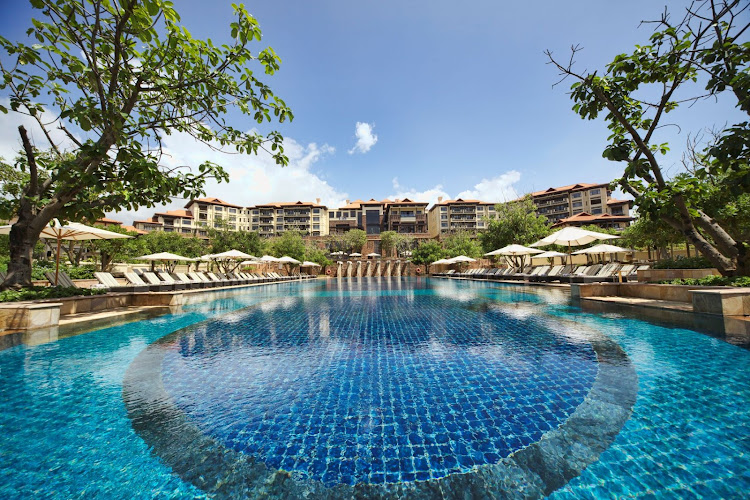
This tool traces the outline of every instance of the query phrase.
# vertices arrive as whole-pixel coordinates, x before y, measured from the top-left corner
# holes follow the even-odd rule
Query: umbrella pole
[[[59,272],[60,251],[61,247],[61,238],[57,237],[56,259],[56,263],[55,282],[55,286],[58,286],[59,280],[58,282]]]

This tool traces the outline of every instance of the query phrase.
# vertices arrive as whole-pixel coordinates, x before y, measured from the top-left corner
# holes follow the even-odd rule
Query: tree
[[[414,246],[414,237],[408,234],[397,234],[397,237],[395,245],[399,256],[403,256],[404,252],[411,250]]]
[[[305,260],[306,250],[307,250],[301,232],[297,231],[285,231],[278,237],[270,241],[270,250],[273,255],[277,257],[288,256],[300,261]]]
[[[415,264],[428,265],[445,257],[446,255],[445,251],[440,243],[436,240],[429,240],[420,244],[413,250],[411,259]]]
[[[208,234],[211,245],[211,253],[221,253],[229,250],[236,249],[252,255],[259,256],[264,255],[265,244],[257,232],[245,231],[238,231],[230,230],[226,224],[220,224],[220,228],[208,228]]]
[[[573,110],[583,119],[595,119],[603,112],[611,134],[603,155],[606,159],[624,163],[624,174],[614,183],[634,197],[640,212],[662,219],[682,234],[724,275],[750,275],[748,244],[713,217],[705,204],[705,192],[712,182],[721,182],[724,189],[736,196],[750,192],[750,120],[735,124],[718,133],[714,140],[707,143],[691,169],[669,179],[660,158],[669,151],[669,144],[660,141],[668,113],[683,104],[724,95],[736,99],[738,110],[750,115],[750,44],[748,38],[747,12],[750,4],[737,0],[704,0],[691,3],[682,18],[675,24],[666,11],[658,21],[648,45],[638,46],[632,54],[619,54],[607,67],[605,73],[576,73],[573,60],[580,47],[573,47],[571,58],[566,64],[559,62],[547,51],[551,63],[560,70],[563,78],[573,78],[571,98],[574,102]]]
[[[139,256],[145,253],[146,246],[144,240],[140,238],[137,232],[133,232],[119,226],[106,226],[98,224],[94,226],[108,231],[130,235],[133,239],[118,239],[92,240],[90,243],[91,247],[98,251],[101,271],[105,272],[110,270],[112,263],[116,261],[121,261]]]
[[[464,231],[458,231],[447,236],[443,241],[443,247],[447,257],[453,257],[463,255],[473,258],[480,258],[483,254],[482,247],[472,233]]]
[[[313,243],[306,244],[305,256],[305,260],[317,263],[324,267],[332,264],[332,260],[328,259],[326,251],[320,248]]]
[[[188,236],[183,236],[178,233],[162,231],[154,231],[139,237],[143,244],[145,253],[153,253],[168,252],[187,257],[195,258],[208,253],[208,242],[199,238]]]
[[[656,249],[660,258],[667,258],[667,248],[671,245],[681,242],[682,238],[680,233],[663,220],[658,218],[653,218],[644,214],[624,230],[620,235],[622,244],[632,248],[646,248],[651,256],[651,250]]]
[[[384,257],[389,257],[396,247],[399,237],[398,233],[394,231],[385,231],[380,234],[381,244],[381,252]]]
[[[478,234],[479,240],[485,253],[513,244],[528,245],[550,234],[550,225],[545,216],[536,214],[536,207],[530,195],[519,200],[495,205],[496,217],[490,218],[485,218],[486,229]]]
[[[24,126],[18,127],[25,161],[19,164],[29,175],[14,213],[19,217],[11,229],[9,274],[2,286],[30,285],[31,250],[43,228],[55,217],[70,220],[96,220],[108,211],[167,203],[174,197],[193,198],[202,195],[206,179],[229,180],[223,168],[209,161],[193,167],[168,168],[161,161],[163,136],[175,133],[184,133],[216,149],[231,149],[241,153],[257,153],[260,148],[269,151],[279,165],[287,164],[280,133],[245,132],[230,125],[224,117],[234,109],[260,122],[293,118],[290,110],[255,74],[253,60],[269,75],[279,69],[280,60],[270,47],[253,54],[248,45],[262,37],[258,24],[242,5],[234,5],[234,19],[229,28],[231,43],[218,45],[209,40],[194,39],[180,23],[180,18],[169,0],[118,1],[104,0],[32,0],[32,4],[44,17],[33,20],[28,33],[37,43],[12,42],[0,36],[0,46],[5,54],[0,60],[0,89],[10,94],[10,111],[35,118],[46,142],[43,148],[34,144]],[[67,135],[67,146],[54,139],[54,128]]]
[[[345,247],[350,253],[357,252],[361,253],[363,248],[367,242],[367,235],[365,231],[360,229],[352,229],[344,234],[344,241]]]

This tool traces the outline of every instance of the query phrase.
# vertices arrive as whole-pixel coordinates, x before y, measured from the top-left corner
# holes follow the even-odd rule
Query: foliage
[[[234,20],[228,28],[229,44],[197,39],[180,23],[180,18],[171,1],[113,2],[106,0],[32,0],[32,5],[41,15],[27,32],[35,43],[14,42],[1,36],[0,89],[10,96],[10,109],[0,106],[2,113],[10,111],[32,117],[43,132],[46,144],[34,145],[24,127],[18,127],[24,155],[13,167],[29,177],[13,210],[19,217],[14,226],[11,265],[18,266],[17,280],[26,281],[30,267],[30,247],[44,226],[54,217],[69,220],[98,220],[107,210],[129,210],[170,202],[173,197],[195,198],[203,194],[206,180],[228,181],[226,170],[211,162],[176,168],[162,163],[162,137],[175,133],[186,134],[213,147],[245,153],[268,151],[279,165],[287,165],[282,136],[273,130],[264,136],[242,120],[242,129],[231,126],[225,117],[234,110],[260,123],[292,119],[291,111],[256,74],[272,75],[279,69],[280,59],[270,47],[254,53],[249,46],[262,38],[259,25],[242,5],[233,5]],[[53,140],[59,130],[67,139],[63,142]]]
[[[95,267],[91,265],[71,266],[60,262],[60,271],[66,273],[72,279],[93,279],[94,275]],[[54,272],[56,268],[56,264],[54,260],[39,259],[35,262],[32,271],[32,279],[37,280],[47,280],[43,273],[48,272]],[[6,264],[0,264],[0,267],[4,265]]]
[[[154,231],[139,237],[144,246],[144,253],[149,254],[153,253],[166,252],[174,253],[182,256],[194,258],[209,253],[208,243],[202,239],[190,236],[183,236],[178,233],[161,231]]]
[[[397,234],[396,243],[395,242],[396,249],[400,257],[404,252],[411,250],[414,246],[415,238],[408,234]]]
[[[479,240],[485,253],[513,244],[528,245],[550,234],[550,225],[545,216],[536,214],[536,207],[530,195],[523,198],[524,199],[496,205],[496,218],[485,218],[487,228],[478,235]]]
[[[661,281],[658,283],[665,284],[700,286],[720,286],[743,287],[750,287],[750,277],[746,276],[729,277],[713,275],[701,278],[690,278]]]
[[[392,253],[396,247],[399,236],[397,232],[393,231],[385,231],[380,234],[381,244],[381,252],[384,257],[390,257]]]
[[[662,219],[654,218],[647,215],[643,215],[620,233],[621,237],[620,242],[624,245],[631,248],[665,248],[671,244],[678,243],[684,241],[682,235]]]
[[[0,302],[30,301],[33,300],[54,299],[75,296],[88,296],[106,293],[106,290],[98,289],[83,289],[72,287],[68,288],[64,287],[29,287],[18,290],[8,290],[0,291]]]
[[[641,213],[664,220],[683,235],[725,275],[748,273],[750,269],[750,248],[733,227],[717,220],[710,201],[720,195],[737,198],[750,192],[750,120],[734,124],[715,134],[698,154],[690,154],[684,160],[686,170],[670,178],[661,163],[671,146],[662,140],[668,114],[680,106],[708,98],[718,101],[720,96],[733,98],[739,110],[750,116],[750,44],[745,20],[750,4],[737,0],[693,2],[682,19],[674,23],[666,11],[656,23],[648,44],[638,45],[632,54],[618,54],[603,73],[577,74],[573,68],[573,60],[579,48],[575,46],[569,64],[560,64],[548,50],[547,55],[565,78],[573,78],[571,98],[574,102],[573,110],[583,119],[595,119],[603,114],[610,133],[603,157],[624,164],[623,176],[614,182],[634,197]]]
[[[306,253],[307,249],[301,232],[297,231],[285,231],[280,236],[273,239],[269,242],[270,250],[271,254],[276,257],[288,256],[300,261],[301,262],[305,260]]]
[[[416,264],[426,265],[443,258],[446,256],[445,251],[440,243],[436,240],[428,240],[417,245],[417,247],[412,251],[411,261]]]
[[[653,269],[706,269],[714,267],[708,260],[703,257],[685,257],[679,256],[676,258],[662,259],[653,265]]]
[[[324,267],[332,264],[332,261],[328,257],[326,251],[317,247],[317,245],[311,244],[307,244],[305,252],[305,260],[317,263]]]
[[[109,271],[112,264],[117,261],[121,262],[132,259],[146,253],[144,240],[140,238],[138,233],[131,231],[119,226],[106,226],[98,224],[95,227],[122,234],[127,234],[134,237],[129,239],[120,239],[92,240],[89,245],[98,251],[98,257],[101,271]]]
[[[367,242],[367,235],[365,231],[360,229],[352,229],[345,233],[343,241],[346,249],[351,253],[357,252],[360,253]]]
[[[326,246],[329,252],[336,252],[343,251],[347,250],[346,245],[345,238],[345,234],[335,233],[330,233],[325,240]]]
[[[209,228],[208,234],[211,245],[211,253],[220,253],[234,249],[259,257],[265,253],[265,243],[257,232],[243,231],[232,231],[224,224],[221,228]]]
[[[482,246],[472,233],[460,231],[448,235],[443,241],[443,246],[446,257],[455,257],[459,255],[464,255],[473,258],[480,258],[483,254]]]

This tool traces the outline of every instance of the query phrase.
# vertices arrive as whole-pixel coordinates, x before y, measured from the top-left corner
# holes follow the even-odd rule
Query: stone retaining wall
[[[708,269],[655,269],[641,270],[637,272],[638,280],[640,282],[654,282],[678,279],[698,279],[715,275],[720,275],[720,272],[714,268]]]

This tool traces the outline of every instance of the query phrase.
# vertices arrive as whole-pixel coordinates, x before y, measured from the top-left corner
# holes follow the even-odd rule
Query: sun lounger
[[[188,276],[195,281],[203,282],[205,287],[213,287],[222,286],[217,283],[211,280],[201,272],[188,272]]]
[[[155,273],[145,272],[141,274],[143,279],[149,283],[147,284],[155,285],[159,285],[163,287],[163,290],[169,291],[184,290],[186,287],[186,285],[181,283],[177,283],[172,280],[171,282],[160,279]]]
[[[101,284],[112,292],[145,292],[149,291],[149,287],[145,285],[141,285],[137,286],[133,285],[121,285],[109,272],[95,272],[94,275]]]
[[[51,285],[55,286],[59,286],[71,288],[79,288],[71,279],[65,272],[61,271],[58,273],[57,280],[57,284],[55,281],[55,271],[45,271],[44,275]]]
[[[134,273],[124,273],[126,280],[131,284],[135,286],[147,286],[150,291],[169,291],[174,288],[170,285],[164,284],[157,279],[158,283],[152,283],[144,281],[141,277]]]
[[[169,273],[165,272],[159,272],[157,275],[163,282],[173,284],[175,285],[175,290],[181,290],[193,288],[191,283],[187,283],[182,281],[176,281]]]
[[[562,271],[565,266],[564,265],[552,266],[554,267],[549,268],[547,272],[541,272],[536,275],[529,278],[529,281],[534,282],[546,282],[550,281],[558,275]]]
[[[198,280],[192,279],[183,273],[174,273],[174,275],[177,280],[187,284],[192,288],[196,289],[207,288],[208,284],[199,279]]]

